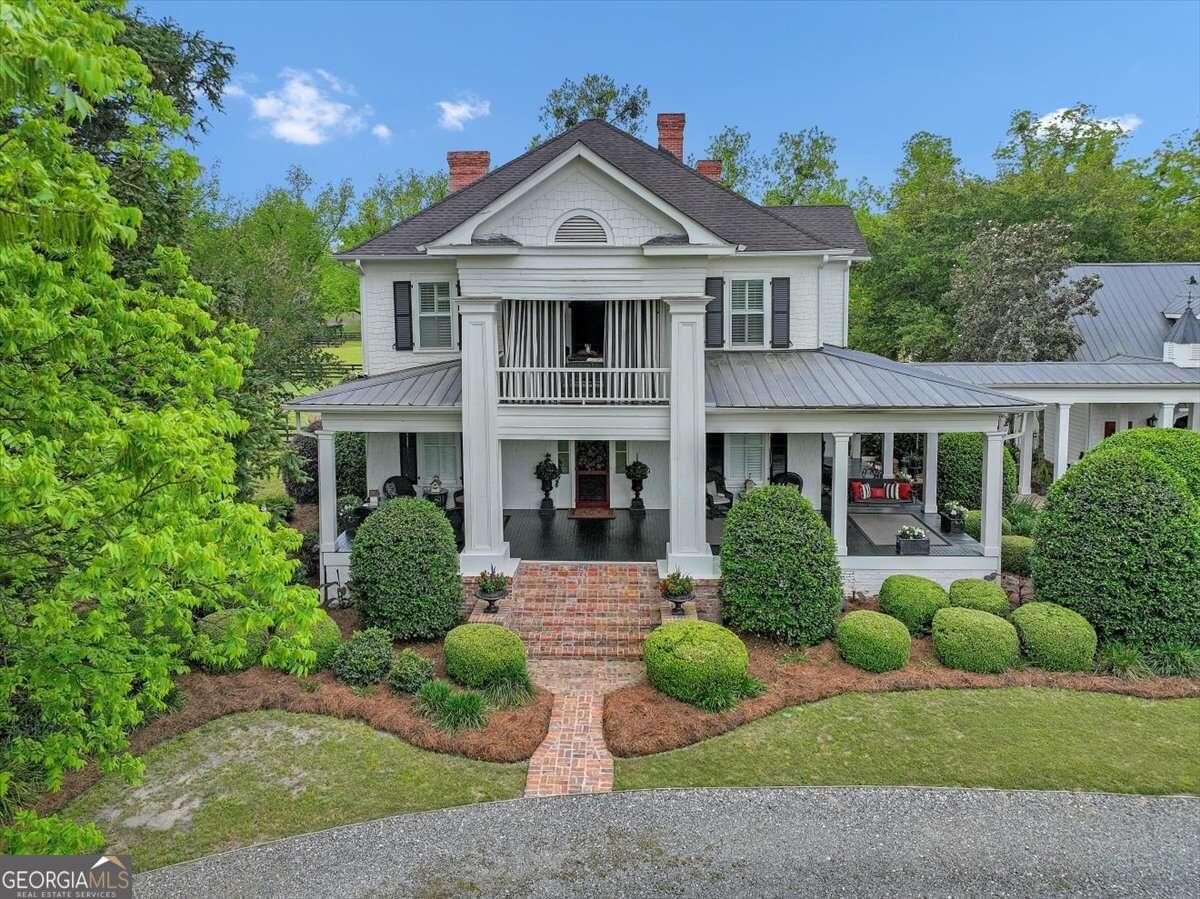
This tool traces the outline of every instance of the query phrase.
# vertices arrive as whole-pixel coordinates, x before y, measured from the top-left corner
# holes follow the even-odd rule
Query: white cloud
[[[466,123],[472,120],[488,116],[490,112],[490,100],[480,99],[472,95],[468,95],[457,101],[446,100],[438,101],[437,105],[441,111],[438,124],[443,129],[455,131],[463,131]]]
[[[392,131],[386,124],[378,123],[371,128],[371,133],[377,138],[385,143],[390,142],[392,135]]]
[[[1142,118],[1135,113],[1128,113],[1124,115],[1104,118],[1096,118],[1092,120],[1101,127],[1107,130],[1124,133],[1130,133],[1143,124]],[[1044,133],[1052,127],[1065,128],[1070,126],[1069,118],[1065,115],[1070,109],[1066,107],[1062,107],[1039,117],[1037,121],[1038,130]]]
[[[334,95],[355,95],[353,86],[322,69],[308,70],[286,68],[278,75],[282,81],[280,87],[260,95],[253,94],[235,82],[225,87],[225,95],[235,99],[244,99],[249,101],[252,117],[268,122],[270,133],[275,137],[286,142],[303,145],[320,145],[338,137],[356,134],[365,128],[374,110],[368,105],[354,106],[336,99]],[[381,137],[377,130],[373,130],[377,137]]]

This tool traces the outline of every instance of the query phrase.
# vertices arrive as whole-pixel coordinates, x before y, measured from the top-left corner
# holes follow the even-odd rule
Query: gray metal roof
[[[338,254],[347,257],[417,254],[417,247],[433,241],[476,214],[576,144],[582,144],[635,181],[730,244],[744,244],[749,250],[819,250],[860,246],[863,238],[851,234],[844,215],[828,211],[833,207],[794,207],[786,214],[754,203],[687,167],[668,152],[657,149],[603,121],[593,119],[585,121],[507,163],[379,235]]]
[[[816,350],[752,351],[710,351],[706,352],[705,385],[706,405],[721,408],[845,409],[856,408],[1020,409],[1039,406],[1034,402],[1017,398],[868,353],[828,346]]]
[[[1171,328],[1166,338],[1167,342],[1178,344],[1200,344],[1200,321],[1196,317],[1189,303]]]
[[[1014,362],[992,363],[971,362],[949,363],[911,363],[914,369],[976,385],[1017,389],[1021,386],[1100,385],[1157,385],[1200,384],[1200,369],[1186,369],[1167,362],[1148,360],[1101,362]]]
[[[1165,314],[1178,314],[1183,311],[1188,277],[1200,277],[1200,263],[1091,263],[1074,266],[1067,270],[1067,278],[1074,280],[1085,275],[1097,275],[1104,284],[1093,299],[1101,313],[1097,316],[1078,316],[1073,319],[1084,342],[1074,355],[1076,361],[1104,361],[1116,356],[1133,356],[1161,359],[1163,342],[1172,324]]]
[[[339,407],[355,408],[368,407],[396,407],[449,408],[461,406],[461,363],[455,359],[350,381],[291,401],[284,408],[300,411]]]

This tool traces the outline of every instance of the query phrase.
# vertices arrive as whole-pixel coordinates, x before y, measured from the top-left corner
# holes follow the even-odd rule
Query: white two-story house
[[[333,434],[341,430],[366,432],[368,487],[382,491],[389,478],[423,495],[435,477],[459,503],[462,573],[514,568],[518,559],[649,561],[706,578],[718,575],[723,510],[746,486],[780,476],[797,485],[830,522],[849,589],[871,590],[892,571],[921,571],[941,580],[996,573],[1000,548],[1001,458],[1006,440],[1021,438],[1041,401],[846,348],[850,267],[868,257],[865,243],[847,207],[764,208],[720,186],[718,162],[684,165],[684,115],[662,114],[657,148],[600,121],[587,121],[495,169],[483,151],[449,153],[451,192],[444,200],[338,257],[360,273],[365,377],[298,399],[290,408],[318,415],[321,549],[327,580],[345,576],[349,545],[336,530]],[[979,541],[937,530],[937,435],[953,431],[982,432],[984,527]],[[863,470],[856,434],[925,434],[923,482],[916,491],[896,484],[890,452],[876,469]],[[894,530],[906,523],[930,528],[929,556],[896,556]],[[546,511],[534,467],[548,456],[562,469]],[[650,467],[637,510],[624,466],[636,459]]]

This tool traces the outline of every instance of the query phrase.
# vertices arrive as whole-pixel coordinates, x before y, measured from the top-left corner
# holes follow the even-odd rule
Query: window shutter
[[[461,348],[462,335],[461,318],[461,312],[457,313],[458,334],[457,345],[460,350]],[[461,297],[462,294],[461,289],[461,281],[455,281],[455,293],[457,297]]]
[[[790,278],[784,277],[776,277],[771,280],[772,314],[772,339],[771,344],[773,348],[787,348],[791,346],[790,335]]]
[[[401,475],[416,484],[418,478],[417,447],[417,435],[413,433],[399,433],[399,440]]]
[[[710,348],[721,348],[724,344],[724,310],[723,306],[724,292],[724,279],[720,277],[705,278],[705,295],[712,298],[708,304],[706,311],[705,326],[705,347]]]
[[[414,349],[413,340],[412,315],[412,281],[399,281],[393,282],[395,350],[410,350]]]

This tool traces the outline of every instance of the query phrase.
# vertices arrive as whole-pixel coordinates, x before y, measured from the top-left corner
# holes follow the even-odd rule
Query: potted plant
[[[624,471],[625,475],[630,481],[634,496],[630,506],[631,512],[638,513],[644,513],[644,503],[640,495],[643,488],[645,479],[649,477],[650,471],[649,466],[638,458],[627,464]]]
[[[692,578],[683,574],[676,569],[658,583],[661,595],[673,604],[671,615],[680,617],[684,616],[683,605],[693,599],[694,583]]]
[[[939,509],[940,529],[943,533],[962,533],[967,509],[961,504],[951,500]]]
[[[930,549],[930,542],[927,532],[919,527],[906,525],[899,528],[896,534],[896,555],[929,555]]]
[[[544,459],[539,462],[535,468],[534,475],[539,481],[544,495],[540,505],[540,510],[543,516],[552,516],[554,512],[554,503],[549,494],[557,485],[561,476],[561,471],[559,467],[553,460],[550,453],[546,453]]]
[[[487,605],[483,612],[489,614],[494,614],[499,610],[495,603],[506,596],[510,580],[508,576],[499,572],[493,566],[487,571],[481,572],[477,581],[477,587],[480,598],[486,601]]]

